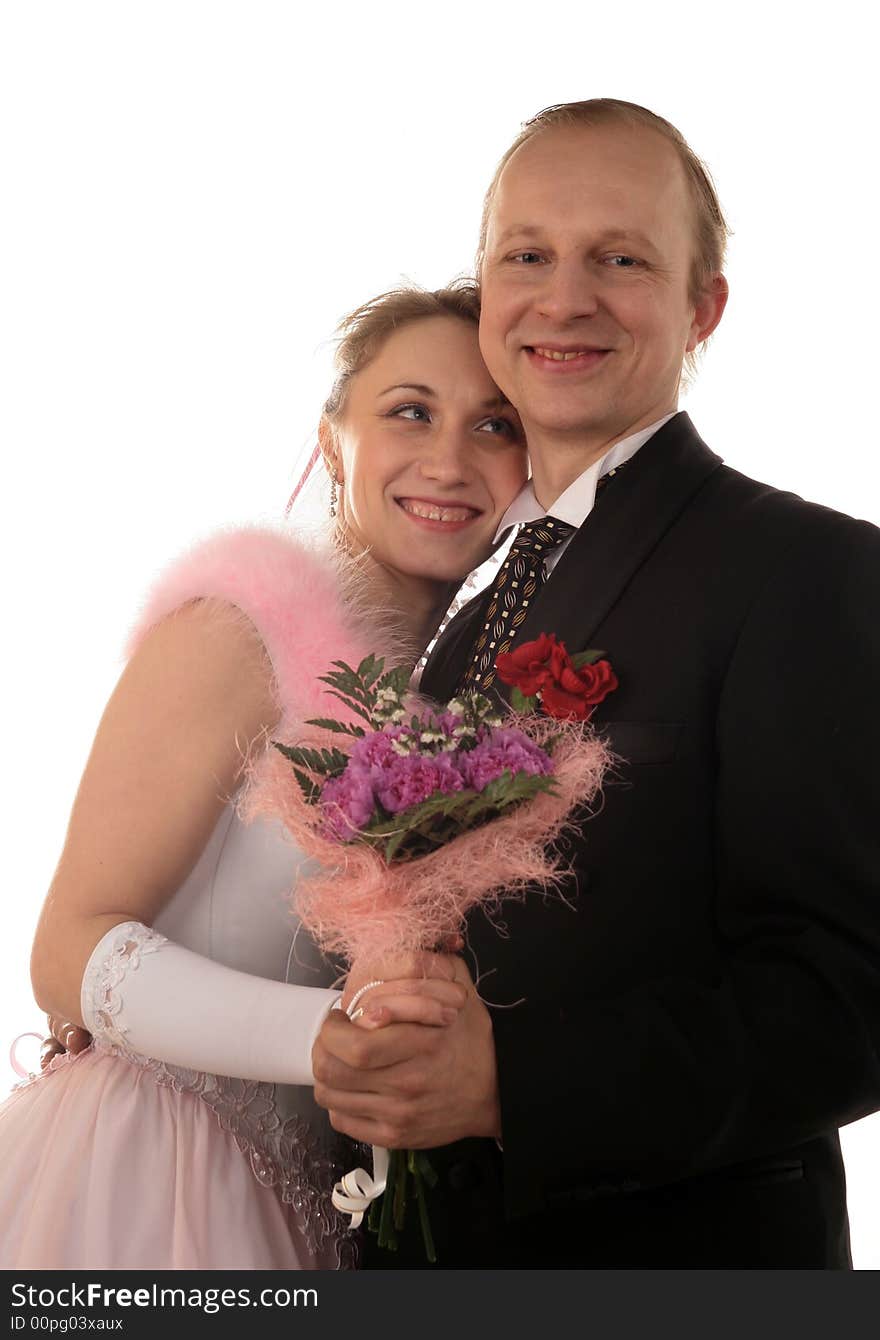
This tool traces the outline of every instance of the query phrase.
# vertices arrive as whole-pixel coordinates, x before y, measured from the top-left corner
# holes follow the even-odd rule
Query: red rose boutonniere
[[[543,633],[537,639],[523,644],[511,652],[499,654],[496,660],[496,671],[502,681],[512,686],[511,704],[515,711],[534,711],[539,702],[548,715],[557,719],[588,720],[594,708],[618,687],[618,680],[603,651],[590,650],[570,655],[562,642],[557,641],[555,635]]]

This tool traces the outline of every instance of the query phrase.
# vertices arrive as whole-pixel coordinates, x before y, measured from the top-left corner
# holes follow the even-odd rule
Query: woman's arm
[[[238,784],[249,750],[260,746],[281,713],[274,697],[272,668],[252,624],[233,607],[214,601],[187,604],[150,632],[134,654],[103,716],[74,806],[64,850],[40,920],[32,957],[32,979],[38,1003],[50,1014],[95,1030],[134,1051],[185,1067],[253,1079],[311,1084],[311,1046],[336,992],[281,983],[229,969],[146,930],[195,865],[226,802]],[[443,1024],[459,1004],[453,984],[436,982],[416,996],[384,987],[385,1003],[375,1022],[402,1021]],[[101,1008],[108,983],[113,986],[110,1010]]]
[[[64,848],[41,915],[32,952],[31,972],[36,1001],[47,1012],[81,1025],[80,990],[84,969],[96,944],[113,925],[132,920],[150,924],[194,867],[227,801],[239,784],[247,754],[279,720],[270,665],[254,627],[233,608],[210,601],[189,603],[152,630],[131,657],[103,715],[73,807]]]

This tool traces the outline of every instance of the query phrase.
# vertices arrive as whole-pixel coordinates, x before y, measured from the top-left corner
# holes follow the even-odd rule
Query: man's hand
[[[438,954],[437,958],[453,965],[457,982],[464,990],[464,1003],[453,1020],[440,1027],[378,1019],[373,1028],[357,1026],[340,1011],[330,1013],[313,1048],[316,1101],[328,1110],[333,1128],[354,1139],[388,1148],[432,1148],[470,1136],[501,1137],[495,1050],[490,1016],[476,992],[462,960]],[[377,987],[363,998],[366,1024],[372,1009],[383,1009]],[[407,983],[409,991],[431,991],[433,979]]]

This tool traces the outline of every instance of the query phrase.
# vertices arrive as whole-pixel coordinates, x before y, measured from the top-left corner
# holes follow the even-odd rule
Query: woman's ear
[[[328,474],[332,479],[335,475],[337,483],[342,483],[343,478],[342,459],[336,431],[326,416],[322,414],[318,427],[318,442]]]

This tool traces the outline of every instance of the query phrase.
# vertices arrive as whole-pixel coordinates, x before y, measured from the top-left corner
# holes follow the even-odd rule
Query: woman
[[[204,545],[161,581],[135,636],[130,660],[104,714],[76,799],[65,846],[40,920],[31,961],[35,994],[43,1010],[89,1029],[96,1041],[88,1051],[54,1060],[47,1074],[14,1092],[0,1110],[0,1268],[306,1268],[353,1264],[353,1242],[329,1207],[329,1189],[338,1173],[329,1126],[311,1102],[311,1043],[338,993],[328,990],[291,931],[281,894],[294,881],[297,855],[276,828],[240,823],[235,806],[249,757],[315,714],[317,676],[334,660],[406,643],[415,661],[464,575],[488,556],[499,519],[527,476],[521,426],[482,366],[477,340],[478,301],[472,285],[429,293],[404,289],[365,305],[343,323],[335,386],[323,413],[318,438],[333,488],[338,545],[347,552],[344,581],[332,558],[272,533],[240,532]],[[372,993],[372,1021],[409,1020],[444,1026],[464,998],[454,982],[434,980],[413,990],[391,982]]]

